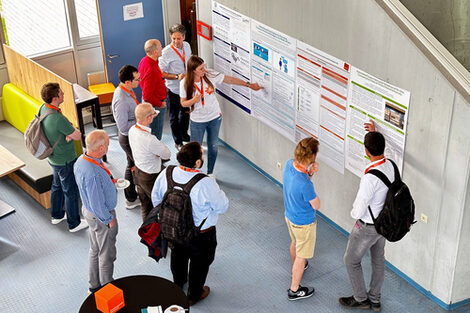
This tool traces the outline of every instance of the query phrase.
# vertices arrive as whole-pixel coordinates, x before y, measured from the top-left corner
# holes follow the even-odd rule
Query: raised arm
[[[259,87],[258,83],[251,83],[247,81],[242,80],[238,78],[226,75],[225,74],[223,82],[229,84],[244,86],[256,91],[265,88],[260,86]]]

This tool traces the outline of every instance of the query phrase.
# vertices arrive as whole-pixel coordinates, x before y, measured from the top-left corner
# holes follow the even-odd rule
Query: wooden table
[[[138,275],[134,276],[130,276],[117,279],[111,282],[115,286],[123,290],[125,306],[117,312],[122,313],[140,313],[142,308],[146,308],[149,306],[156,306],[161,305],[163,310],[174,304],[178,305],[184,308],[189,312],[189,301],[182,289],[172,282],[166,279],[160,277],[147,275]],[[101,313],[96,308],[95,296],[93,292],[85,300],[80,308],[79,313]]]
[[[0,144],[0,177],[7,175],[19,169],[20,168],[25,166],[25,163],[17,157],[4,147]],[[0,218],[1,218],[15,211],[15,209],[0,199]]]

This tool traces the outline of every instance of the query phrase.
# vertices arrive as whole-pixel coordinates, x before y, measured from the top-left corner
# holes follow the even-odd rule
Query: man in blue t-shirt
[[[286,163],[283,178],[283,189],[285,212],[285,217],[289,232],[292,241],[290,245],[290,254],[293,263],[291,285],[287,291],[289,300],[296,300],[312,296],[315,288],[301,286],[300,283],[304,271],[308,266],[307,259],[313,257],[316,238],[316,212],[320,207],[320,199],[316,194],[313,184],[310,179],[318,170],[318,163],[315,161],[318,150],[319,142],[311,136],[300,141],[296,147],[294,159],[289,159]]]

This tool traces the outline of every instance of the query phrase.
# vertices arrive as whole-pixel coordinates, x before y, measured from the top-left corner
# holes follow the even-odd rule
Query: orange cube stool
[[[96,306],[98,310],[104,313],[113,313],[119,310],[124,307],[125,303],[124,302],[123,291],[119,288],[110,283],[108,284],[96,292],[95,293],[95,298]]]

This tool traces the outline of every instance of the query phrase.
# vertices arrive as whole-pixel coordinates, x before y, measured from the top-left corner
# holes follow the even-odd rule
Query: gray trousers
[[[357,221],[354,226],[349,238],[344,258],[345,264],[353,290],[354,298],[358,301],[363,301],[369,298],[372,302],[376,303],[380,302],[381,292],[381,288],[384,280],[385,262],[384,250],[385,244],[385,238],[377,233],[374,226],[364,224],[360,221]],[[367,293],[361,264],[362,258],[368,250],[370,250],[372,271],[369,292]]]
[[[116,238],[118,231],[118,225],[117,221],[113,228],[108,228],[106,224],[101,223],[90,211],[83,207],[82,209],[82,213],[89,226],[89,239],[90,243],[89,258],[89,288],[92,289],[98,288],[113,280],[114,261],[116,260]],[[110,212],[115,218],[117,216],[114,210]]]

